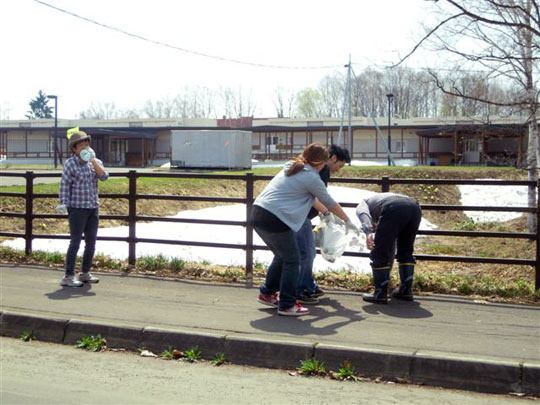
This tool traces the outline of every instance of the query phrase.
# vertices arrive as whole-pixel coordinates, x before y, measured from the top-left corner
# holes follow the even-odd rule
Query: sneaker
[[[288,316],[299,316],[308,315],[310,311],[299,303],[297,302],[291,307],[283,310],[279,309],[277,311],[279,315]]]
[[[260,293],[258,297],[257,301],[262,304],[278,308],[278,298],[277,293],[271,294],[264,294]]]
[[[319,303],[319,299],[318,298],[306,293],[302,293],[297,296],[297,302],[306,305],[314,305]]]
[[[84,284],[80,281],[78,280],[76,280],[74,276],[64,276],[61,281],[60,284],[61,286],[74,287],[80,287]]]
[[[323,297],[321,296],[325,295],[325,292],[317,286],[314,292],[310,293],[309,292],[309,296],[317,298]]]
[[[79,279],[81,282],[92,283],[97,283],[99,282],[99,278],[95,277],[89,272],[87,273],[80,273],[79,275]]]

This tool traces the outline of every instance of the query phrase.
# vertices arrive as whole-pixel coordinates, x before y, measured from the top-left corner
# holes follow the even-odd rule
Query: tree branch
[[[425,40],[426,40],[440,28],[446,24],[450,21],[460,17],[464,15],[464,13],[459,13],[461,14],[454,15],[441,22],[435,27],[428,32],[414,47],[406,56],[400,59],[398,63],[395,64],[390,66],[390,68],[394,68],[400,65],[418,49]]]

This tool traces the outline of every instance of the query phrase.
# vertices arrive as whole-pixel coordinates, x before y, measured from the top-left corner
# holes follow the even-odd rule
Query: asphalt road
[[[537,307],[493,304],[466,299],[422,296],[412,303],[394,302],[384,306],[364,303],[357,293],[332,292],[323,298],[320,305],[311,306],[311,315],[297,319],[276,316],[274,311],[255,302],[259,290],[241,285],[202,283],[119,274],[101,274],[101,283],[79,289],[65,289],[58,285],[63,272],[46,268],[2,265],[0,291],[2,299],[0,308],[7,311],[36,313],[64,318],[81,318],[109,324],[119,322],[136,326],[152,326],[164,328],[190,328],[215,333],[236,333],[243,336],[266,337],[271,336],[305,342],[350,345],[411,352],[420,351],[445,353],[450,356],[459,355],[505,360],[538,362],[540,358],[538,343],[540,311]]]
[[[92,353],[69,346],[34,341],[26,342],[11,338],[0,337],[2,368],[0,387],[0,403],[7,404],[220,404],[398,404],[426,405],[463,404],[524,404],[523,400],[507,395],[501,396],[407,385],[360,381],[354,382],[344,382],[321,378],[307,378],[284,371],[228,365],[217,367],[207,362],[192,364],[183,362],[141,357],[133,352],[110,352]]]

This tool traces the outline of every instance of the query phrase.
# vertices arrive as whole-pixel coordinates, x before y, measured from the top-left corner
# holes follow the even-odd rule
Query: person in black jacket
[[[366,234],[366,243],[370,253],[371,264],[375,288],[374,294],[364,294],[363,299],[368,302],[377,303],[388,303],[387,288],[397,244],[397,259],[399,264],[400,286],[392,292],[392,298],[413,301],[413,283],[415,260],[413,255],[414,243],[422,216],[421,209],[417,201],[410,197],[392,193],[377,193],[361,202],[356,209],[356,213],[361,223],[362,229]]]

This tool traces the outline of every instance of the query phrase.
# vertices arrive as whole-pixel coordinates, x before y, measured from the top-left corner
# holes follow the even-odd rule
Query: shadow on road
[[[428,318],[434,316],[431,312],[421,307],[417,301],[410,302],[406,301],[402,301],[390,300],[388,304],[368,304],[363,307],[364,312],[374,315],[381,314],[389,316],[401,318],[417,319],[424,318]]]
[[[53,292],[48,293],[44,294],[50,299],[55,300],[61,300],[73,298],[77,298],[87,296],[95,296],[96,294],[95,292],[91,291],[91,287],[90,283],[84,283],[82,287],[70,288],[72,287],[61,287],[57,290]]]
[[[269,332],[283,332],[298,336],[307,335],[311,335],[326,336],[336,334],[338,329],[352,322],[362,321],[364,318],[356,311],[351,310],[343,306],[337,300],[326,298],[322,298],[318,306],[309,306],[310,314],[304,317],[295,317],[277,316],[276,309],[262,308],[260,309],[272,315],[263,319],[258,319],[250,322],[251,326],[257,329]],[[342,320],[329,324],[323,321],[333,317],[337,317]],[[319,322],[321,326],[315,325]]]

